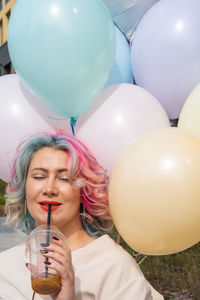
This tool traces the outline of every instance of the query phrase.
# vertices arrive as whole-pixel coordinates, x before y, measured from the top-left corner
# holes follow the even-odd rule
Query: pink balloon
[[[28,91],[22,84],[19,79],[18,75],[14,74],[10,75],[7,75],[0,77],[0,91],[1,99],[0,122],[1,141],[0,150],[0,178],[7,182],[10,180],[10,175],[11,167],[18,144],[28,135],[43,131],[52,131],[52,129],[60,128],[70,133],[71,133],[70,127],[67,120],[53,120],[55,119],[62,118],[51,111]]]
[[[84,114],[80,116],[77,122],[76,129],[77,137],[83,141],[94,154],[105,169],[107,169],[109,174],[110,174],[120,154],[128,144],[130,142],[142,135],[148,132],[170,126],[168,118],[164,110],[160,104],[150,93],[136,85],[128,84],[121,84],[108,87],[101,92],[92,105]]]

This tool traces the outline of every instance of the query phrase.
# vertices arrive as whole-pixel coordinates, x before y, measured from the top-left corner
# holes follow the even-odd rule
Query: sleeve
[[[163,296],[158,293],[151,285],[146,279],[143,274],[139,267],[133,258],[133,257],[123,250],[118,249],[116,253],[114,258],[110,264],[109,272],[107,272],[106,283],[104,281],[104,287],[108,293],[112,290],[112,292],[109,296],[110,300],[144,300],[164,300]],[[106,299],[104,296],[102,299]]]
[[[135,299],[140,300],[164,300],[163,296],[154,290],[146,280],[143,276],[135,281],[131,280],[129,280],[120,286],[120,288],[116,290],[116,292],[111,296],[110,300],[122,300],[120,299],[127,300]]]

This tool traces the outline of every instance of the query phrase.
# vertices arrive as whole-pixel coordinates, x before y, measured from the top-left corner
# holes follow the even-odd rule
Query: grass
[[[176,298],[172,296],[175,294],[179,295],[183,294],[189,298],[189,297],[194,300],[200,300],[200,279],[199,275],[200,265],[200,243],[196,244],[196,245],[189,249],[172,255],[162,256],[149,256],[144,262],[141,266],[141,268],[147,279],[151,282],[154,287],[164,295],[165,299],[171,300]],[[184,299],[183,297],[178,299]]]
[[[0,205],[4,205],[5,203],[4,195],[5,191],[6,183],[0,179]]]

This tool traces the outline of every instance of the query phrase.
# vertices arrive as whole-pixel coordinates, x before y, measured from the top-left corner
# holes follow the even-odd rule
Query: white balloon
[[[136,85],[128,84],[120,84],[105,88],[99,95],[88,110],[84,114],[80,116],[77,122],[76,129],[77,138],[83,141],[94,154],[101,165],[108,170],[108,174],[110,174],[120,154],[128,144],[130,142],[145,133],[154,130],[164,128],[170,126],[168,118],[164,110],[160,104],[150,93]]]
[[[165,109],[170,119],[175,119],[179,118],[181,110],[187,98],[191,92],[200,81],[200,17],[199,19],[200,4],[200,0],[162,0],[149,9],[139,24],[133,36],[131,56],[132,58],[132,67],[135,80],[138,85],[144,88],[154,95]]]
[[[38,132],[47,131],[54,131],[51,129],[62,129],[70,133],[71,133],[70,127],[67,120],[58,120],[63,117],[57,115],[49,109],[29,92],[23,85],[16,74],[11,74],[0,77],[0,99],[1,103],[0,118],[0,130],[1,134],[0,157],[0,178],[7,182],[10,180],[10,176],[11,168],[14,158],[17,146],[27,136]]]

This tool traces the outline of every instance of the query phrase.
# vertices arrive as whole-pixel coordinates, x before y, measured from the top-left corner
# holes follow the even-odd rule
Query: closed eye
[[[60,180],[67,182],[69,182],[69,178],[67,177],[59,177]]]
[[[34,175],[33,178],[36,179],[42,179],[46,177],[43,175]]]

